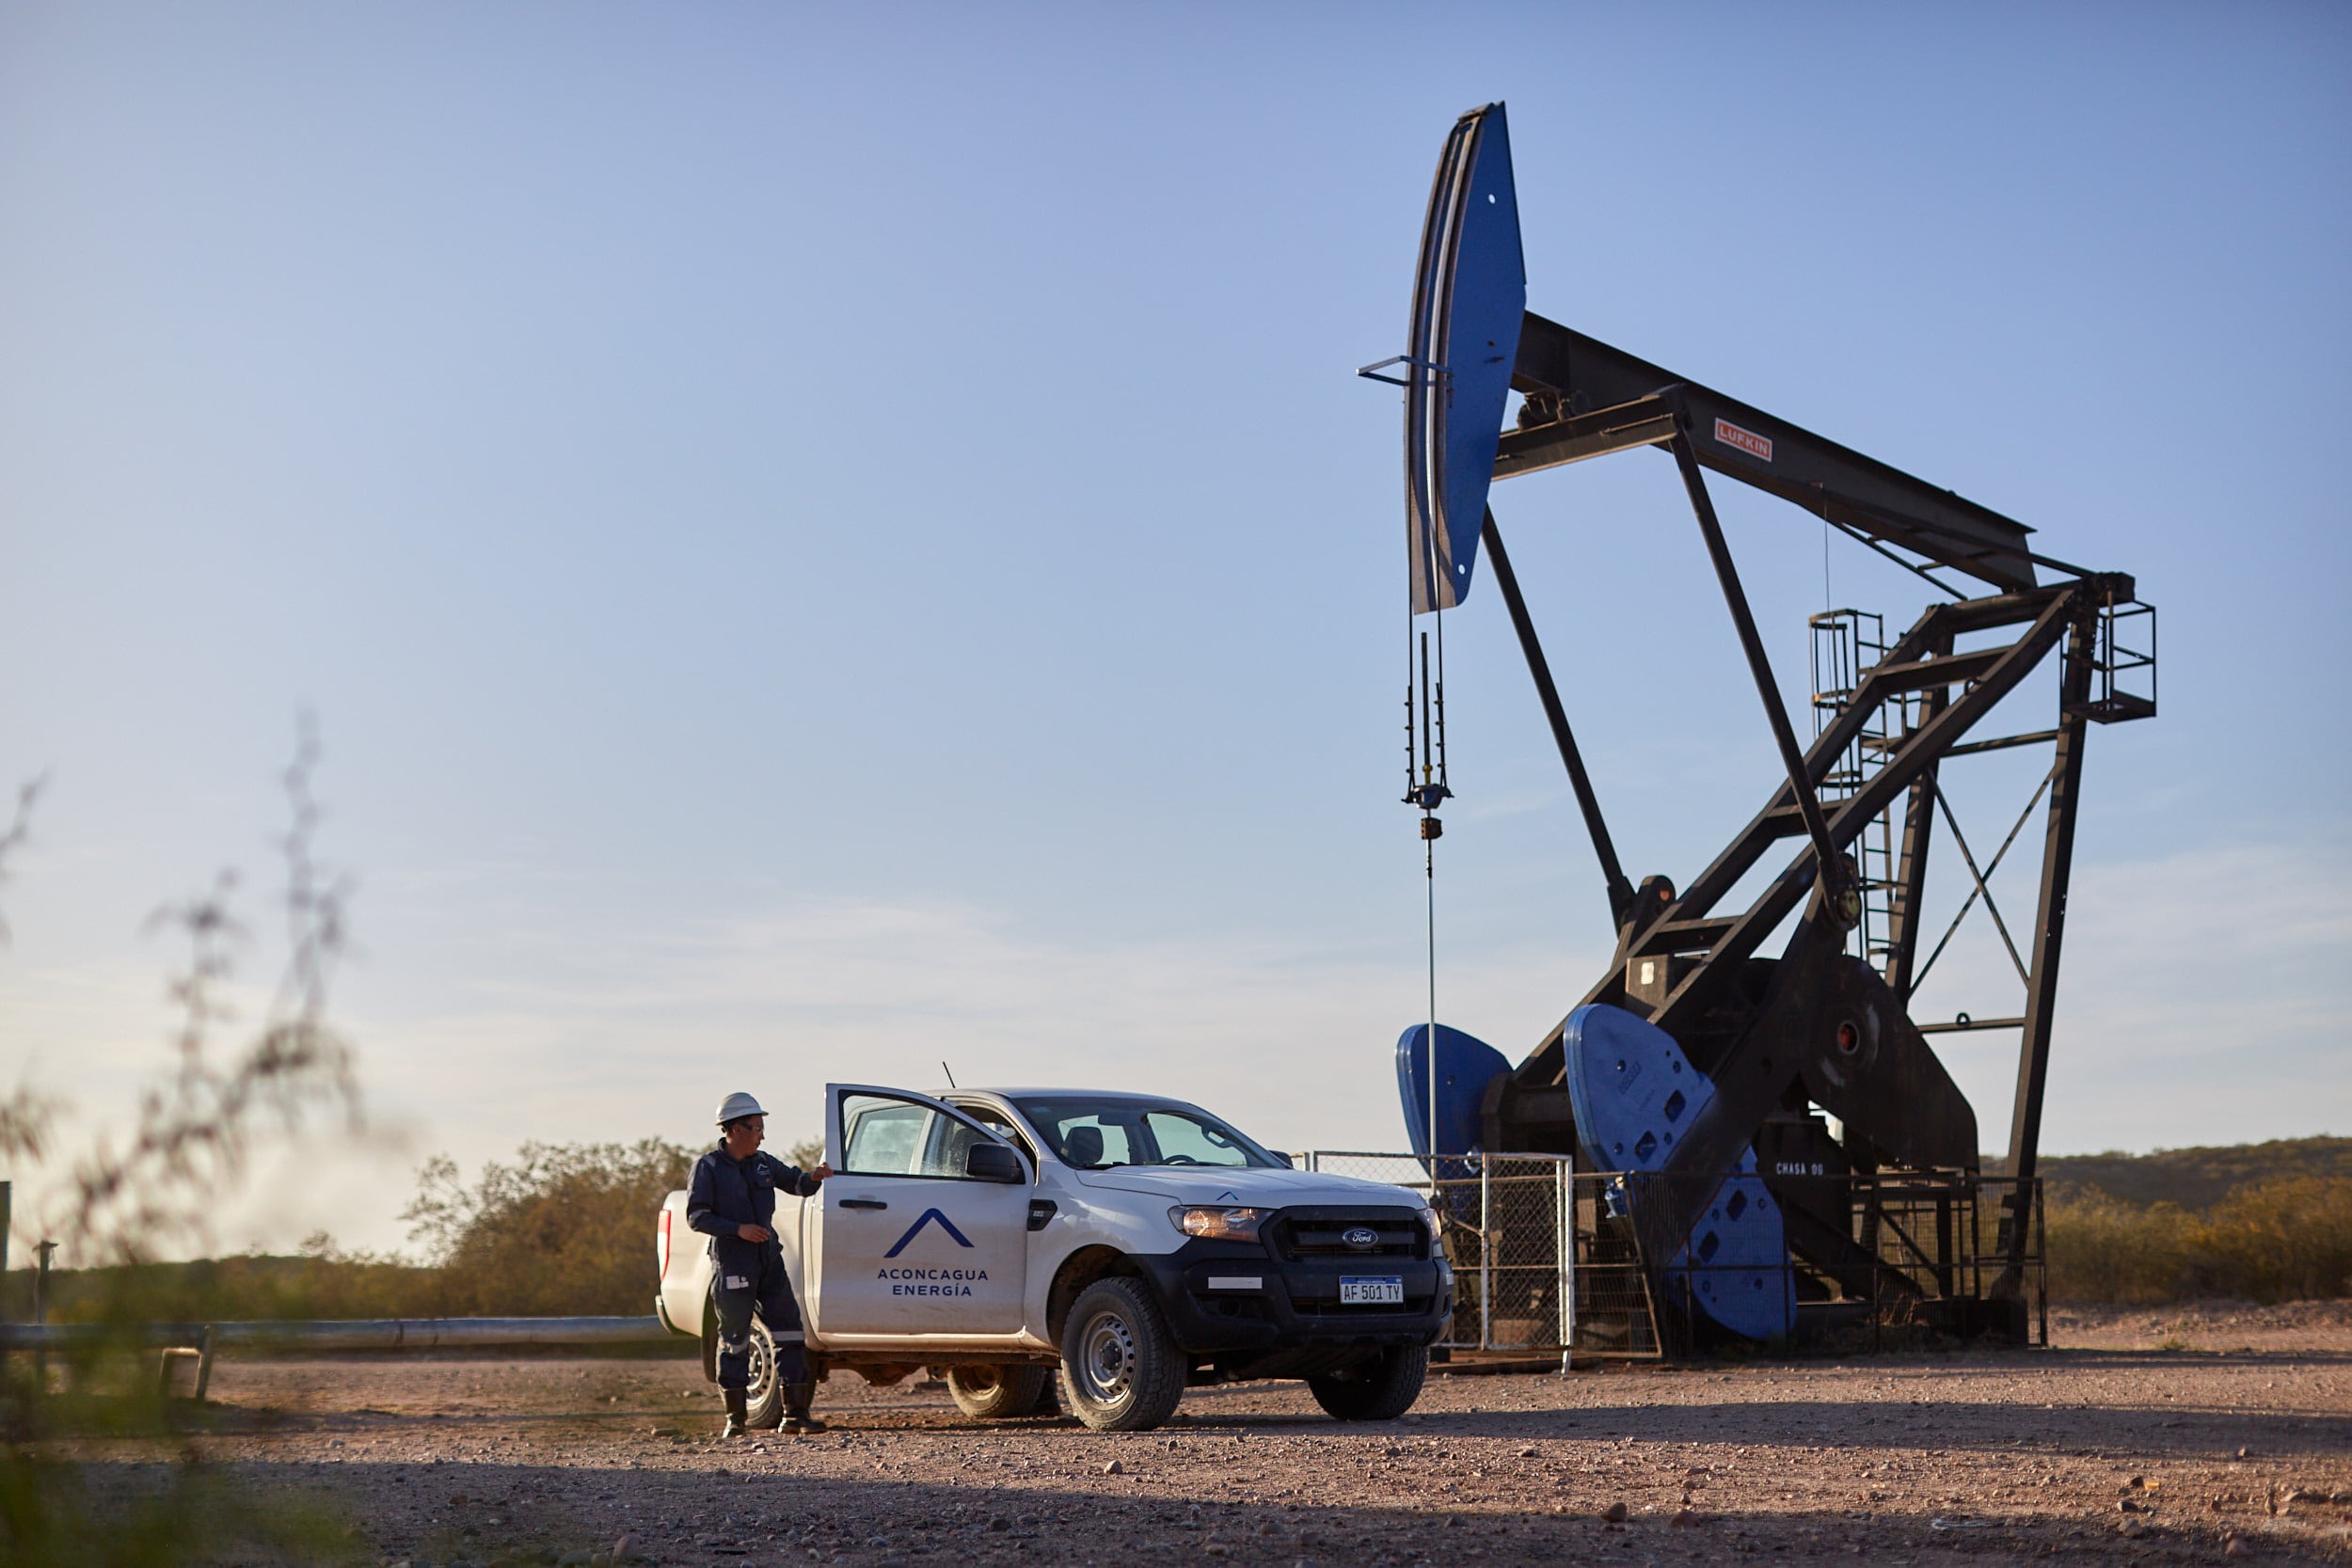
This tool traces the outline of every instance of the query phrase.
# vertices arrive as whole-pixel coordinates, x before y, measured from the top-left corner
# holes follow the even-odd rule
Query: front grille
[[[1302,1209],[1282,1212],[1267,1231],[1278,1256],[1286,1259],[1421,1259],[1427,1256],[1427,1232],[1421,1219],[1411,1212],[1394,1209],[1359,1210]],[[1377,1238],[1370,1247],[1352,1246],[1343,1238],[1352,1229],[1370,1229]]]

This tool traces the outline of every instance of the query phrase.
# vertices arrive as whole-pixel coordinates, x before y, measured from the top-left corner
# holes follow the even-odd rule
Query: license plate
[[[1405,1300],[1402,1276],[1372,1277],[1342,1277],[1340,1284],[1340,1298],[1342,1305],[1401,1305]]]

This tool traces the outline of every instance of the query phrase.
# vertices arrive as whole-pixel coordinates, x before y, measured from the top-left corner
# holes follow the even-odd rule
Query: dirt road
[[[1720,1562],[1749,1555],[1872,1563],[2352,1561],[2352,1303],[2273,1311],[2053,1314],[2054,1351],[1434,1379],[1413,1417],[1381,1427],[1330,1422],[1295,1384],[1192,1390],[1175,1426],[1149,1434],[1096,1435],[1065,1419],[987,1425],[964,1421],[938,1386],[872,1389],[841,1373],[819,1393],[833,1433],[714,1445],[719,1405],[690,1361],[224,1362],[210,1449],[257,1483],[328,1497],[387,1561],[485,1563],[521,1549],[605,1550],[627,1533],[647,1559],[667,1565],[1231,1562],[1376,1568],[1424,1562]]]

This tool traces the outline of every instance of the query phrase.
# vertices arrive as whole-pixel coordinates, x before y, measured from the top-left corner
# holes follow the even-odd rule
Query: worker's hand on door
[[[738,1227],[738,1236],[748,1243],[760,1243],[770,1240],[771,1233],[768,1228],[755,1224],[745,1223]]]
[[[829,1164],[820,1161],[809,1173],[812,1178],[820,1184],[834,1173]]]

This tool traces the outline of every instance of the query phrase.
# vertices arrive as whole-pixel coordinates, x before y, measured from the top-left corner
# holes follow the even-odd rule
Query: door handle
[[[847,1209],[881,1211],[889,1207],[885,1201],[867,1198],[843,1198],[840,1203],[840,1208]]]

